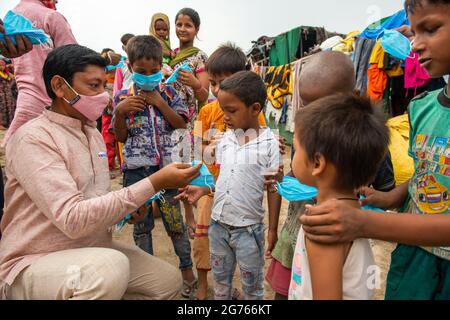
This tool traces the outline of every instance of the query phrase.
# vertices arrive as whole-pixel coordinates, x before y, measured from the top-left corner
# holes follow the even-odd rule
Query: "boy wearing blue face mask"
[[[115,97],[116,103],[114,127],[116,135],[118,141],[124,143],[123,151],[124,159],[123,167],[125,187],[132,185],[154,173],[171,163],[172,150],[176,143],[172,138],[173,132],[178,129],[185,129],[188,118],[188,109],[182,102],[172,87],[161,85],[162,75],[162,47],[158,40],[151,36],[136,36],[127,44],[127,52],[132,73],[133,85],[127,90],[123,90]],[[166,190],[163,199],[157,201],[162,217],[164,225],[173,243],[175,251],[180,259],[180,267],[185,285],[183,296],[189,296],[191,288],[195,285],[196,280],[192,270],[191,248],[186,228],[183,219],[179,202],[173,199],[177,194],[177,190]],[[137,221],[134,227],[134,238],[137,245],[149,254],[153,254],[153,249],[151,232],[154,227],[152,209],[141,208],[140,212],[147,212],[146,216]]]

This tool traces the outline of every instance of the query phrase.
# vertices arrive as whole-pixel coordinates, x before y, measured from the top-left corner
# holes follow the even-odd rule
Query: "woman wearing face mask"
[[[174,267],[148,254],[136,247],[113,241],[111,231],[116,224],[142,205],[160,190],[185,186],[198,175],[198,167],[173,164],[129,187],[112,193],[105,146],[95,124],[110,99],[104,87],[106,61],[91,49],[76,45],[67,45],[54,50],[48,57],[43,68],[44,83],[52,102],[42,115],[18,130],[7,147],[7,162],[6,207],[1,226],[2,236],[0,243],[0,299],[112,299],[169,299],[176,298],[180,289],[181,277]]]

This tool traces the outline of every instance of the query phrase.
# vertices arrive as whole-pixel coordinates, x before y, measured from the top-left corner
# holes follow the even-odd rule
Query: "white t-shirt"
[[[344,265],[343,272],[343,300],[372,300],[374,291],[376,278],[379,274],[368,239],[359,239],[354,241]],[[301,227],[298,238],[293,260],[291,282],[289,292],[289,300],[313,300],[313,295],[310,270],[308,256],[305,243],[305,233]]]

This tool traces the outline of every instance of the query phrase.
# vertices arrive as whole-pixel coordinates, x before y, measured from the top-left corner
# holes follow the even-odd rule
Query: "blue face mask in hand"
[[[291,202],[294,201],[304,201],[311,200],[316,197],[317,197],[318,191],[316,188],[301,184],[296,178],[292,177],[285,176],[281,184],[277,182],[277,190],[280,195],[287,200]]]
[[[32,22],[28,19],[21,15],[17,14],[12,11],[8,11],[6,15],[3,20],[4,27],[6,36],[9,36],[13,43],[16,45],[15,35],[26,36],[30,40],[33,45],[42,45],[49,42],[50,38],[44,31],[40,29],[34,28]],[[3,34],[0,34],[0,41],[7,43]]]
[[[150,206],[154,201],[159,200],[164,203],[165,201],[164,197],[162,196],[164,195],[166,191],[164,190],[163,190],[156,194],[150,199],[145,203],[145,206]],[[116,230],[117,232],[121,232],[124,227],[132,218],[134,213],[130,214],[129,214],[122,220],[116,225]],[[136,214],[139,211],[135,211]]]
[[[204,163],[200,168],[200,176],[195,179],[191,181],[190,185],[195,186],[206,188],[209,188],[212,193],[214,187],[215,187],[214,177],[212,175]],[[201,162],[195,161],[193,161],[192,166],[196,166],[196,165]]]
[[[163,75],[162,71],[161,71],[157,73],[149,76],[145,76],[145,75],[139,73],[133,72],[132,79],[140,89],[150,92],[155,90],[159,85],[160,84],[163,77]]]
[[[385,51],[396,58],[400,59],[405,60],[410,56],[411,50],[411,42],[404,35],[399,32],[395,30],[385,30],[383,36],[381,40],[381,45]]]
[[[171,76],[166,80],[166,84],[169,84],[177,81],[177,78],[180,71],[183,70],[193,73],[193,70],[189,67],[187,63],[185,63],[182,65],[174,71],[173,72]]]

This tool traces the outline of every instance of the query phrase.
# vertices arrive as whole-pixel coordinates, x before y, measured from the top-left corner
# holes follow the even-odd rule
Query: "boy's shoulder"
[[[220,110],[220,105],[217,99],[214,101],[209,103],[201,108],[199,112],[199,115],[207,116],[214,113],[219,111]]]
[[[410,104],[408,107],[408,113],[411,121],[411,118],[415,118],[413,114],[423,114],[423,112],[432,112],[437,109],[434,108],[435,106],[440,104],[439,99],[440,96],[443,92],[442,88],[438,90],[429,92],[427,91],[420,94],[411,100]]]

